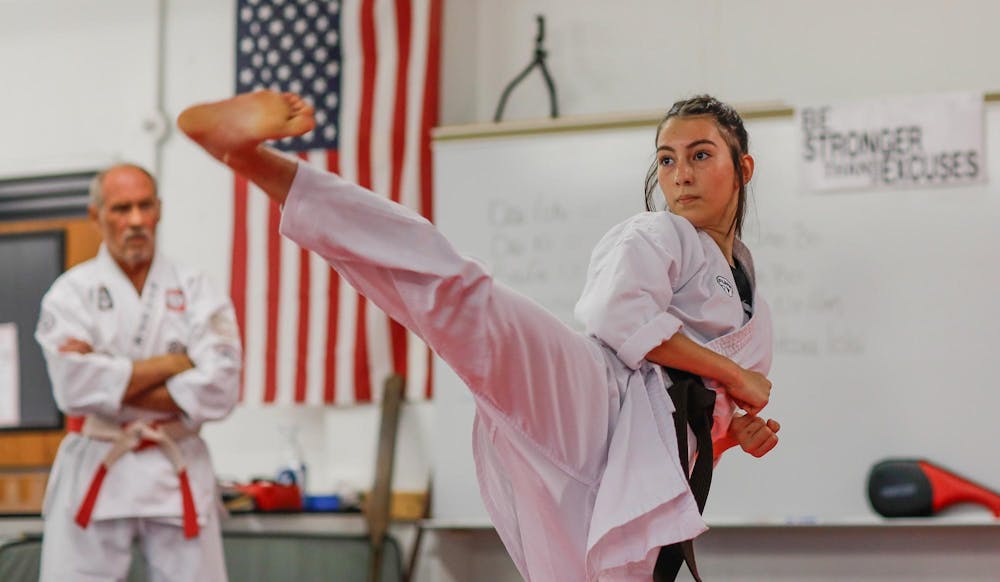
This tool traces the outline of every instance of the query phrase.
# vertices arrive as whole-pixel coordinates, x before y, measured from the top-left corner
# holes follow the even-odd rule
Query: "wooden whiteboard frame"
[[[488,137],[519,136],[536,134],[654,126],[663,118],[664,111],[648,111],[634,113],[582,116],[570,116],[551,119],[540,119],[494,123],[482,123],[440,127],[432,129],[432,139],[439,142]],[[745,120],[790,117],[796,112],[793,106],[780,102],[761,102],[737,105],[736,109]],[[1000,102],[1000,91],[984,93],[984,102]]]

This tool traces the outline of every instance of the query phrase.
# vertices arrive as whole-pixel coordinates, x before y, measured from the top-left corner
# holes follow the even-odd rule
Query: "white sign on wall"
[[[975,93],[949,93],[935,95],[882,98],[831,105],[797,108],[796,121],[801,137],[800,170],[803,186],[808,191],[825,191],[855,189],[877,190],[919,186],[950,186],[986,182],[983,96]]]
[[[16,426],[20,423],[19,414],[19,397],[20,387],[17,328],[15,323],[1,323],[0,328],[0,427],[9,426]]]

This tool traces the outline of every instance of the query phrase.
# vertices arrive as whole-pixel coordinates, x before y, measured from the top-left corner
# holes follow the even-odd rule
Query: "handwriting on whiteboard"
[[[530,196],[509,199],[491,198],[486,206],[489,243],[486,259],[497,279],[534,299],[564,322],[579,330],[579,324],[573,319],[573,308],[584,285],[591,250],[609,228],[635,212],[635,206],[622,204],[612,197],[566,201],[563,197],[537,192]]]
[[[845,285],[835,277],[836,265],[826,263],[819,252],[825,244],[822,235],[802,221],[795,221],[781,229],[772,229],[752,240],[756,263],[757,276],[773,311],[775,353],[802,356],[859,356],[865,354],[865,343],[858,329],[858,322],[850,308],[850,301],[844,294]]]

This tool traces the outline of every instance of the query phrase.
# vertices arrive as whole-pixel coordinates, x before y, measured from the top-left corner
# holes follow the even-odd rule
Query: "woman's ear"
[[[751,179],[753,175],[755,164],[753,157],[748,154],[744,154],[741,158],[740,162],[743,176],[743,185],[746,185]]]

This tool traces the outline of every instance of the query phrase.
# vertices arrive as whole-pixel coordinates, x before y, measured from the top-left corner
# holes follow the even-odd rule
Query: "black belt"
[[[716,393],[705,386],[701,377],[688,372],[664,367],[672,382],[668,392],[675,409],[673,415],[681,466],[686,476],[700,512],[703,512],[711,483],[713,464],[713,451],[711,434]],[[686,562],[695,581],[701,582],[693,553],[693,539],[660,548],[653,575],[654,582],[667,582],[675,580],[682,563]],[[693,471],[689,471],[687,427],[691,427],[696,439],[698,452]]]

